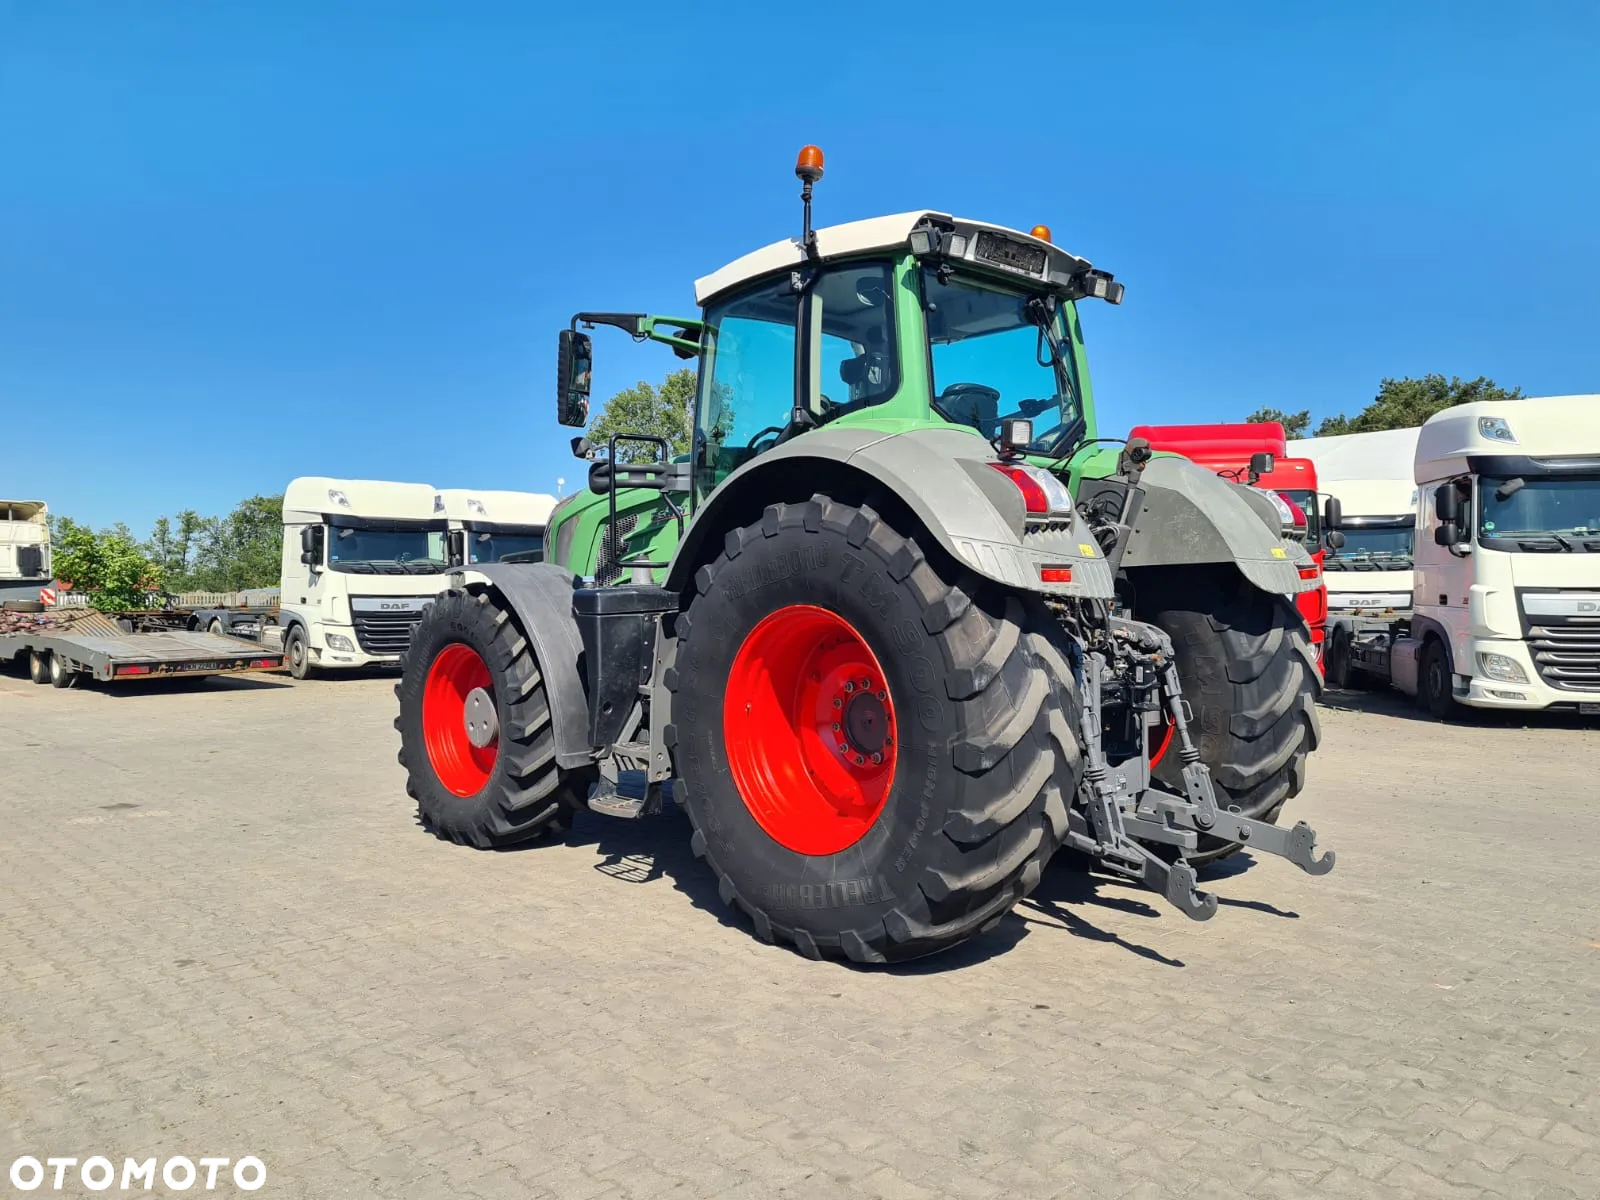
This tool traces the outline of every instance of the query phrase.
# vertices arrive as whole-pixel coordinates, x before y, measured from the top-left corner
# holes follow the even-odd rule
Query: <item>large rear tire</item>
[[[416,629],[396,689],[400,712],[394,723],[401,736],[400,762],[407,772],[407,792],[417,803],[420,822],[440,838],[483,849],[504,847],[567,829],[572,809],[582,804],[588,780],[556,765],[554,736],[545,685],[531,647],[510,613],[488,594],[450,592],[429,606]]]
[[[933,559],[872,511],[817,496],[807,503],[769,506],[760,522],[729,533],[722,555],[696,573],[693,599],[678,620],[672,727],[680,797],[694,828],[692,848],[716,872],[721,898],[749,915],[760,938],[791,943],[804,954],[873,963],[910,959],[943,950],[995,925],[1033,887],[1062,838],[1081,773],[1075,694],[1055,623],[1044,607]]]
[[[1154,586],[1141,585],[1138,615],[1163,629],[1173,639],[1184,696],[1194,715],[1191,732],[1223,803],[1248,817],[1274,822],[1284,803],[1304,788],[1307,758],[1321,739],[1315,701],[1323,685],[1302,619],[1289,599],[1257,590],[1233,572],[1202,573],[1198,570],[1177,576],[1165,572]],[[1204,836],[1190,861],[1202,865],[1240,850],[1239,844]],[[1182,792],[1181,761],[1171,752],[1156,766],[1156,778]]]

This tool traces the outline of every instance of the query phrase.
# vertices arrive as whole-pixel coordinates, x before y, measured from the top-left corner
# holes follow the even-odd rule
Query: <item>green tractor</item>
[[[1246,845],[1320,875],[1333,867],[1308,826],[1275,824],[1317,742],[1317,668],[1291,597],[1315,585],[1315,569],[1267,496],[1135,441],[1099,438],[1077,305],[1088,298],[1120,303],[1122,284],[1054,244],[1044,226],[1027,233],[923,210],[812,230],[811,190],[823,171],[820,151],[800,154],[804,234],[751,253],[696,282],[700,318],[581,312],[558,339],[558,422],[586,425],[593,327],[612,326],[699,362],[692,452],[674,457],[661,438],[618,435],[601,451],[574,437],[574,452],[590,460],[588,491],[562,501],[546,528],[547,561],[465,569],[417,625],[398,692],[402,763],[423,824],[444,839],[488,849],[561,830],[576,808],[629,819],[658,810],[665,794],[687,810],[695,852],[763,940],[788,942],[806,955],[878,963],[932,954],[993,926],[1035,886],[1048,859],[1063,845],[1149,887],[1196,920],[1215,914],[1217,898],[1198,889],[1195,866]]]

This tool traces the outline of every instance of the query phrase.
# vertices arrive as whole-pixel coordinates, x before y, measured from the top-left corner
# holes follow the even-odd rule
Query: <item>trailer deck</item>
[[[283,657],[235,637],[163,627],[164,620],[144,614],[108,614],[86,610],[53,610],[42,614],[9,614],[33,618],[31,630],[23,622],[13,621],[11,632],[0,632],[0,663],[28,659],[33,679],[40,682],[87,676],[101,682],[180,676],[197,676],[281,670]]]

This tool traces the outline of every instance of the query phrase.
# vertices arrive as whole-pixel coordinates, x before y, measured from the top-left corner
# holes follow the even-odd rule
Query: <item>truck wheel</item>
[[[1452,673],[1444,645],[1436,638],[1430,637],[1425,643],[1419,658],[1418,668],[1416,701],[1419,708],[1435,719],[1446,720],[1453,714],[1455,707],[1452,689]]]
[[[292,677],[297,680],[307,680],[313,675],[313,669],[310,660],[307,636],[303,626],[297,624],[290,627],[284,642],[284,651],[285,662]]]
[[[59,654],[52,651],[49,655],[48,670],[48,677],[51,686],[58,689],[70,688],[76,679],[76,673]]]
[[[542,834],[565,830],[571,810],[582,805],[589,779],[580,773],[563,771],[555,762],[554,734],[545,686],[531,647],[506,610],[487,594],[447,593],[429,607],[415,631],[396,690],[400,711],[394,725],[401,735],[400,763],[407,771],[407,792],[417,803],[421,824],[441,838],[483,849],[513,845]]]
[[[1257,590],[1231,573],[1210,577],[1187,573],[1163,581],[1167,586],[1140,593],[1141,617],[1161,627],[1173,639],[1184,696],[1193,712],[1192,732],[1203,762],[1209,767],[1222,803],[1249,817],[1273,822],[1284,803],[1304,787],[1306,756],[1315,749],[1321,736],[1315,703],[1322,685],[1303,622],[1290,600]],[[1191,862],[1201,864],[1227,857],[1241,846],[1203,835]],[[1181,762],[1171,753],[1156,766],[1155,777],[1182,793]]]
[[[942,950],[994,925],[1032,888],[1063,837],[1082,768],[1077,733],[1078,702],[1053,618],[1042,606],[931,559],[872,511],[817,496],[807,503],[769,506],[760,522],[728,533],[722,555],[698,571],[689,610],[678,617],[676,661],[665,682],[675,695],[667,740],[675,747],[679,797],[694,827],[692,850],[715,871],[722,900],[749,914],[758,937],[789,942],[808,957],[843,957],[866,963],[906,960]]]
[[[33,650],[28,653],[28,666],[29,678],[33,683],[42,685],[50,681],[49,652]]]
[[[213,635],[223,636],[227,636],[228,632],[220,619],[213,619],[208,628],[208,632]]]
[[[1335,628],[1327,638],[1324,660],[1326,671],[1326,686],[1339,690],[1345,690],[1351,687],[1354,672],[1350,663],[1349,653],[1350,649],[1349,638],[1342,628]]]

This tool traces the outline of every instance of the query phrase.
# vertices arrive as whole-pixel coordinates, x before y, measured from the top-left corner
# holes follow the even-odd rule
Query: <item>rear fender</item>
[[[457,573],[469,593],[489,592],[511,611],[523,635],[528,639],[546,688],[558,766],[571,769],[589,765],[595,760],[588,740],[589,710],[587,694],[578,663],[584,647],[573,612],[573,592],[580,580],[571,571],[552,562],[481,564]]]
[[[1280,535],[1277,514],[1269,499],[1221,478],[1206,469],[1179,457],[1160,457],[1147,463],[1141,482],[1145,495],[1142,510],[1135,518],[1122,565],[1130,570],[1147,567],[1217,563],[1234,565],[1249,582],[1261,590],[1289,596],[1316,589],[1322,583],[1316,574],[1304,578],[1301,572],[1315,565],[1303,546]]]
[[[1012,483],[988,465],[996,458],[985,440],[956,428],[920,428],[901,433],[832,425],[802,435],[766,453],[732,473],[698,509],[673,562],[666,586],[681,592],[690,585],[696,567],[716,554],[729,530],[756,522],[767,504],[802,501],[819,492],[850,503],[879,497],[901,506],[929,537],[960,564],[1001,585],[1045,595],[1108,599],[1114,595],[1111,572],[1085,522],[1075,513],[1051,530],[1025,532],[1022,496]],[[1046,565],[1071,567],[1072,579],[1066,583],[1043,583],[1038,569]]]

